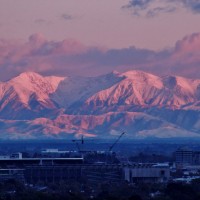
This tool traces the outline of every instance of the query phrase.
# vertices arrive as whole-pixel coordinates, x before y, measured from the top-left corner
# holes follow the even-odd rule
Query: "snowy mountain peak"
[[[14,78],[15,80],[18,79],[33,79],[31,80],[36,79],[41,78],[39,79],[43,78],[41,75],[35,72],[24,72],[18,75],[18,76]]]
[[[150,106],[166,107],[171,109],[178,108],[185,105],[193,103],[199,98],[199,81],[176,76],[171,76],[161,77],[141,71],[136,70],[132,70],[121,74],[121,77],[126,77],[119,82],[109,88],[100,91],[92,96],[86,101],[87,105],[93,105],[93,109],[99,109],[99,107],[116,106],[122,106],[127,105],[131,106],[152,107]]]
[[[14,78],[7,82],[16,85],[14,84],[19,84],[23,86],[21,87],[26,87],[26,88],[30,87],[30,90],[33,85],[39,86],[41,83],[44,87],[45,83],[47,86],[48,84],[53,86],[54,89],[56,89],[58,85],[61,81],[65,79],[65,77],[49,76],[43,76],[35,72],[24,72],[18,75],[18,76]]]
[[[192,94],[195,94],[198,87],[200,83],[200,80],[196,80],[184,78],[185,77],[175,76],[164,76],[166,77],[162,77],[162,80],[165,87],[171,90],[176,90],[178,88],[185,92]]]
[[[145,78],[150,77],[152,78],[157,76],[154,75],[143,71],[137,70],[132,70],[122,73],[122,75],[128,78],[142,77],[144,78],[147,77]]]
[[[146,86],[151,85],[158,88],[162,88],[163,86],[163,84],[160,77],[154,75],[149,73],[147,73],[143,71],[135,70],[131,70],[133,71],[128,71],[124,73],[122,73],[122,76],[127,77],[125,78],[131,80],[134,84],[141,85],[147,85],[144,87],[148,87]]]
[[[61,134],[75,134],[96,135],[110,132],[117,130],[121,127],[136,135],[154,135],[162,137],[181,134],[186,135],[192,132],[198,135],[200,131],[200,80],[194,80],[176,76],[167,76],[161,77],[138,70],[134,70],[122,73],[114,71],[105,75],[94,77],[81,77],[69,76],[65,77],[49,76],[43,76],[34,72],[25,72],[14,78],[9,81],[0,83],[0,124],[1,122],[0,131],[11,135],[15,132],[16,136],[21,133],[24,136],[42,135],[46,137]]]
[[[120,76],[121,74],[121,73],[115,70],[114,70],[110,73],[116,76]]]
[[[55,108],[54,102],[51,100],[50,95],[55,92],[58,86],[63,79],[64,81],[64,77],[53,77],[55,76],[44,77],[41,75],[37,73],[33,72],[24,72],[19,75],[11,80],[1,84],[0,91],[0,113],[2,109],[3,110],[9,110],[11,109],[14,110],[23,109],[27,109],[31,110],[34,106],[35,108],[33,109],[39,109],[39,111],[42,107],[49,108]],[[12,105],[9,105],[11,103],[12,101]],[[11,107],[8,109],[8,106]]]

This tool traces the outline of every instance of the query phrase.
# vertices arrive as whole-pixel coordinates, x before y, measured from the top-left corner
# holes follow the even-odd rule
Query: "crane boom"
[[[118,142],[120,139],[125,133],[126,132],[122,132],[115,142],[109,147],[109,152],[111,152],[114,147]]]

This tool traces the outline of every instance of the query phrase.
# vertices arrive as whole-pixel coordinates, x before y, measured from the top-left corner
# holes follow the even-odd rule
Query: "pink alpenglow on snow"
[[[123,73],[115,72],[95,77],[84,77],[70,76],[64,77],[50,76],[43,76],[36,73],[30,72],[23,73],[7,82],[0,83],[0,122],[1,124],[0,129],[1,133],[0,138],[26,138],[52,138],[79,137],[83,135],[87,137],[98,137],[100,138],[111,137],[113,133],[118,133],[120,128],[128,131],[128,138],[137,138],[156,137],[160,138],[179,137],[199,137],[200,123],[199,111],[200,109],[200,79],[191,79],[175,76],[158,76],[141,71],[134,70]]]

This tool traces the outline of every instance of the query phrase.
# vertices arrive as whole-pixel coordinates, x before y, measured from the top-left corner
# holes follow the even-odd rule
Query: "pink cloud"
[[[200,33],[196,33],[185,37],[177,42],[173,48],[167,50],[163,50],[158,52],[146,49],[139,49],[135,47],[131,47],[120,49],[108,49],[97,47],[93,47],[87,46],[76,40],[72,39],[68,39],[61,41],[49,41],[41,34],[35,34],[29,37],[27,42],[16,41],[0,40],[0,79],[3,80],[10,78],[24,71],[35,71],[47,75],[55,74],[56,75],[66,75],[71,74],[91,76],[109,72],[115,70],[124,71],[134,69],[139,69],[158,74],[173,74],[191,77],[200,78]]]
[[[199,33],[195,33],[191,35],[189,35],[187,36],[177,42],[175,48],[175,55],[180,56],[190,54],[195,54],[200,52],[200,35]]]
[[[57,45],[55,45],[55,47],[52,52],[53,53],[61,54],[74,55],[86,52],[87,51],[87,47],[82,44],[79,42],[73,39],[66,39],[61,42],[57,43]]]
[[[39,47],[47,42],[47,41],[43,34],[39,33],[35,33],[37,34],[34,34],[29,37],[29,41],[30,45],[37,47]]]
[[[189,77],[200,78],[200,72],[199,74],[200,64],[200,35],[199,33],[195,33],[185,37],[181,40],[177,41],[176,45],[170,58],[170,64],[172,69],[176,72]]]

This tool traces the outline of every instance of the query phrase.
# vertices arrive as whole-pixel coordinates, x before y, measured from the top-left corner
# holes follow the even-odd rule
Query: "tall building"
[[[180,148],[176,150],[175,154],[176,160],[176,164],[189,165],[193,164],[193,151],[187,148]]]

